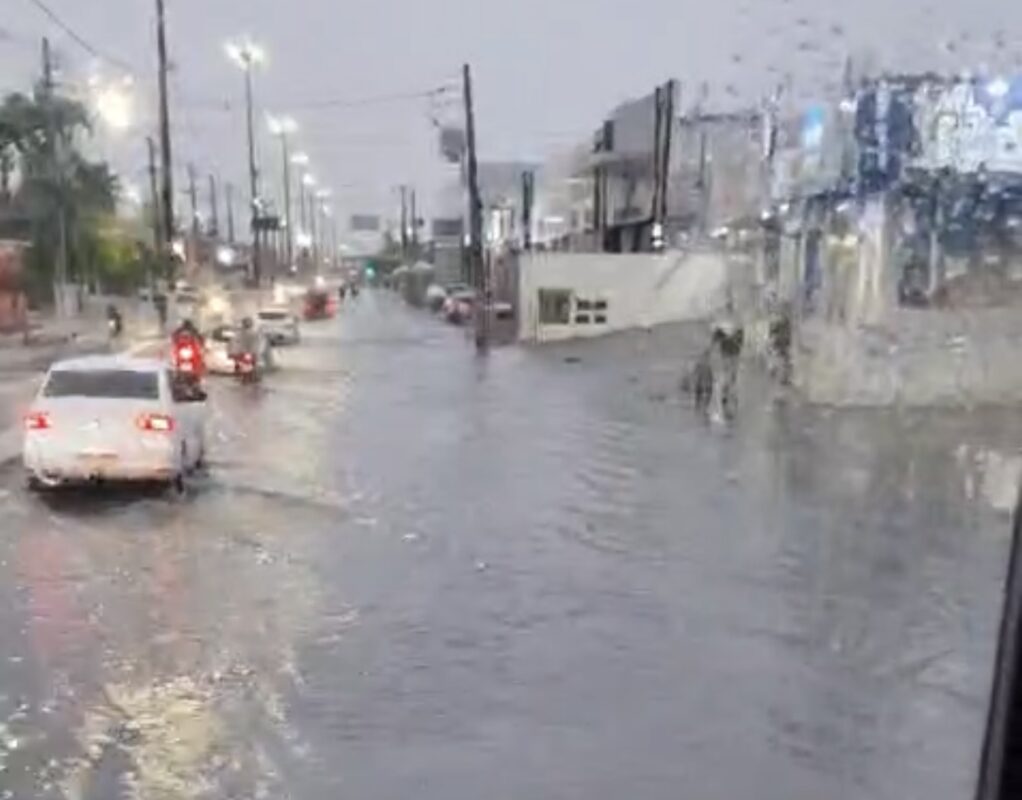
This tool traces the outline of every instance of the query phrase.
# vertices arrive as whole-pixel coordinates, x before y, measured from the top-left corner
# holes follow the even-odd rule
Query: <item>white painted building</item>
[[[728,270],[725,256],[719,253],[703,252],[653,254],[645,253],[628,254],[541,252],[521,255],[519,281],[519,338],[528,341],[551,341],[598,336],[615,331],[649,327],[669,322],[708,319],[725,307],[727,300]]]

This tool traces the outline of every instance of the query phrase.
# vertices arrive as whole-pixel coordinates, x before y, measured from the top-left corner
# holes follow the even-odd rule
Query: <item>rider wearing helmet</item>
[[[254,356],[258,356],[259,346],[259,338],[254,326],[253,320],[249,317],[245,317],[242,321],[241,326],[236,335],[231,341],[230,346],[230,351],[233,356],[239,356],[245,354],[250,354]]]
[[[205,372],[205,363],[204,354],[205,342],[200,332],[191,320],[185,318],[170,336],[173,348],[173,359],[176,370],[180,373],[189,375],[196,381],[201,380]]]

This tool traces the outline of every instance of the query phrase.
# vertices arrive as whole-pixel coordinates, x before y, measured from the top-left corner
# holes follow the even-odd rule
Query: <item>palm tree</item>
[[[84,277],[104,219],[116,212],[117,180],[105,162],[89,162],[75,147],[76,135],[90,130],[88,113],[81,103],[38,89],[33,95],[10,93],[0,103],[0,205],[6,205],[30,223],[33,245],[29,261],[30,282],[38,295],[48,296],[59,243],[58,217],[63,216],[70,245],[68,274]],[[11,189],[16,175],[18,188]]]

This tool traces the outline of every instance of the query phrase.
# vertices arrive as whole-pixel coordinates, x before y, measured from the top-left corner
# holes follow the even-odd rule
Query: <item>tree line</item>
[[[155,257],[141,229],[117,217],[120,182],[108,163],[90,159],[82,152],[81,143],[93,132],[90,116],[82,102],[60,96],[39,85],[32,93],[10,92],[0,101],[0,238],[27,240],[30,244],[24,266],[23,285],[30,298],[39,304],[51,300],[62,248],[66,256],[66,278],[92,291],[125,292],[135,288],[143,279],[147,263]]]

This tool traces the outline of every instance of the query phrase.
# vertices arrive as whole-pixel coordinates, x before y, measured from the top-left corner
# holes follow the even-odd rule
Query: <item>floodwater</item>
[[[15,468],[3,471],[0,489],[0,798],[253,798],[419,800],[554,798],[960,799],[972,796],[1010,535],[1002,498],[1020,427],[1006,412],[963,415],[817,411],[773,398],[753,376],[744,381],[738,419],[730,427],[706,422],[675,391],[681,368],[698,345],[698,332],[676,328],[552,348],[500,348],[480,359],[462,332],[371,291],[343,309],[339,320],[307,326],[302,345],[282,353],[283,369],[258,389],[218,383],[211,399],[212,466],[181,498],[154,492],[74,492],[46,499],[29,496]]]

